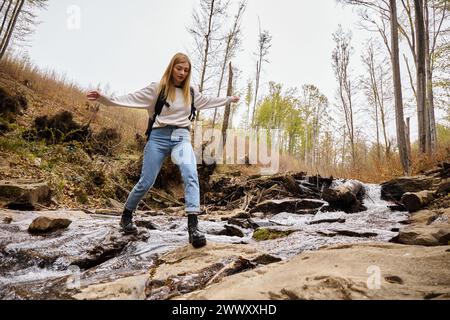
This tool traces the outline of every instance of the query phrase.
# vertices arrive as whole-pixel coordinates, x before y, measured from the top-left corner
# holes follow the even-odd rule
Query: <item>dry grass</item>
[[[69,80],[66,75],[62,75],[50,70],[43,70],[34,64],[26,57],[10,56],[6,56],[0,63],[0,85],[14,92],[20,92],[26,95],[31,108],[30,116],[34,117],[40,115],[52,115],[62,110],[66,110],[72,112],[77,120],[82,123],[91,123],[91,127],[95,130],[105,127],[115,128],[122,133],[124,143],[129,144],[135,141],[135,136],[137,132],[143,135],[145,131],[148,117],[146,111],[117,108],[110,108],[88,101],[85,96],[86,91],[78,85]],[[27,121],[32,120],[28,117]]]

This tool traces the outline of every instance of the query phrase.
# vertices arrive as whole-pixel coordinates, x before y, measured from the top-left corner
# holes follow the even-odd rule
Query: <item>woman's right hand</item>
[[[86,94],[86,95],[88,99],[88,100],[93,101],[97,100],[100,96],[100,93],[97,91],[91,91]]]

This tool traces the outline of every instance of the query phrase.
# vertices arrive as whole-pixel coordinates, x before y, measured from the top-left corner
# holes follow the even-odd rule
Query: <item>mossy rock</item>
[[[253,234],[253,239],[257,241],[260,241],[271,240],[286,237],[296,231],[294,230],[289,230],[283,231],[271,229],[263,228],[258,228]]]

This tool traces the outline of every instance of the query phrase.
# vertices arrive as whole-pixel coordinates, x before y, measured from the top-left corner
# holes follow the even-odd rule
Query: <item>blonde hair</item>
[[[175,65],[180,63],[189,62],[189,72],[185,80],[182,84],[182,89],[184,100],[186,105],[190,106],[191,102],[190,85],[190,81],[192,69],[192,65],[190,60],[188,56],[182,53],[178,53],[173,56],[160,82],[158,90],[159,95],[164,88],[164,95],[168,101],[175,101],[175,84],[173,83],[172,76],[173,70]]]

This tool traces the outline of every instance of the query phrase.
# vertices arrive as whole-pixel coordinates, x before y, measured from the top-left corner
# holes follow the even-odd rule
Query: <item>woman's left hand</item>
[[[240,98],[239,96],[232,96],[231,98],[231,102],[234,103],[235,103],[239,102]]]

